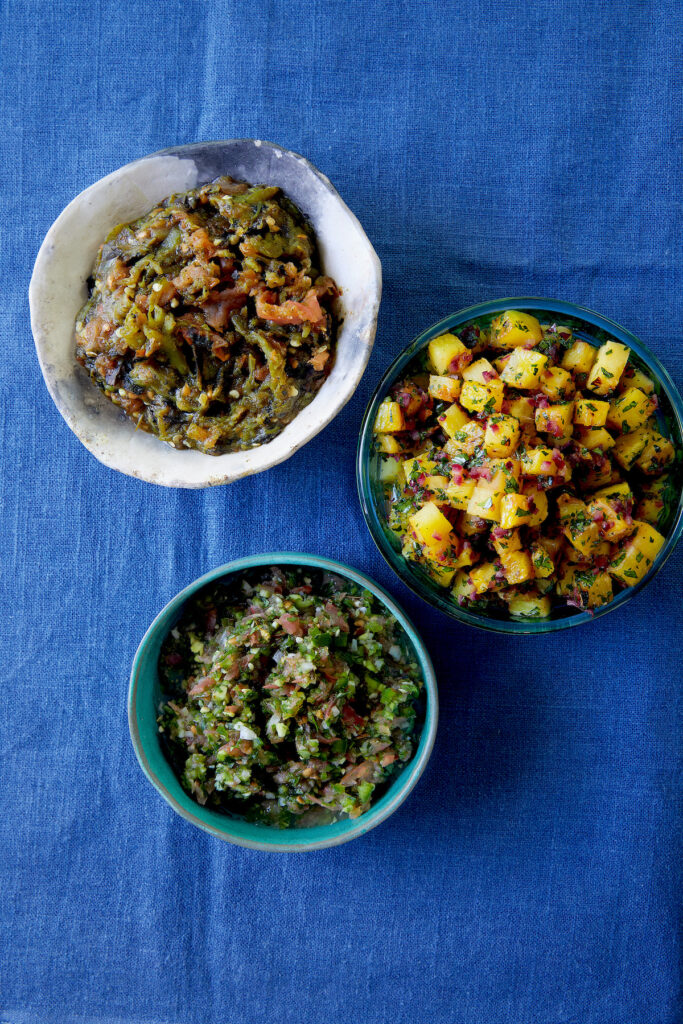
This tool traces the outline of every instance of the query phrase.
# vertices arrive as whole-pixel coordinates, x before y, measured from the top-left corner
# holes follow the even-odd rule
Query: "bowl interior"
[[[146,157],[125,166],[92,185],[69,204],[49,230],[38,255],[30,287],[31,321],[39,360],[48,389],[64,419],[89,450],[106,465],[142,479],[169,486],[200,487],[223,483],[266,469],[288,457],[328,423],[352,395],[364,371],[372,347],[381,292],[380,263],[363,229],[326,177],[301,156],[260,140],[230,140],[179,147]],[[135,429],[134,424],[96,388],[74,358],[74,320],[87,295],[86,282],[101,241],[112,227],[142,215],[169,194],[193,188],[224,173],[249,181],[279,185],[311,221],[316,231],[323,266],[343,290],[339,302],[341,319],[334,368],[313,401],[272,441],[249,451],[212,456],[193,450],[175,450],[152,435]]]
[[[422,568],[402,558],[400,540],[386,522],[384,485],[380,477],[381,457],[373,442],[373,427],[379,405],[395,381],[404,375],[432,338],[472,322],[487,328],[494,316],[506,309],[515,309],[571,327],[575,336],[597,346],[609,339],[621,341],[631,349],[633,362],[654,380],[659,401],[657,415],[661,432],[671,438],[679,451],[683,448],[683,402],[666,370],[655,356],[633,335],[615,323],[589,310],[564,302],[525,297],[503,299],[474,306],[447,317],[418,336],[394,361],[383,376],[367,408],[361,429],[357,457],[357,482],[364,515],[372,535],[384,557],[406,584],[423,598],[449,615],[480,628],[509,633],[544,633],[588,622],[622,605],[643,587],[665,562],[683,531],[683,468],[679,457],[673,469],[677,498],[669,507],[667,519],[659,526],[667,540],[649,573],[635,586],[622,591],[607,605],[593,611],[577,611],[568,606],[553,609],[551,616],[543,620],[511,620],[493,609],[476,612],[458,606],[447,588],[439,587]]]
[[[143,638],[135,657],[131,675],[128,712],[131,735],[139,762],[147,777],[172,807],[187,820],[220,838],[248,847],[260,849],[299,851],[336,845],[362,835],[385,819],[400,805],[416,783],[427,762],[434,742],[438,712],[438,700],[433,667],[422,642],[409,619],[384,590],[364,575],[336,561],[295,553],[281,552],[241,559],[206,574],[179,593],[158,615]],[[361,818],[343,820],[330,824],[288,829],[277,829],[247,822],[240,817],[225,814],[200,806],[183,789],[162,749],[157,726],[157,715],[162,695],[158,675],[158,660],[163,640],[178,620],[187,601],[206,585],[253,567],[279,564],[319,568],[343,576],[372,591],[403,627],[407,643],[412,649],[422,672],[424,687],[424,719],[416,752],[377,802]]]

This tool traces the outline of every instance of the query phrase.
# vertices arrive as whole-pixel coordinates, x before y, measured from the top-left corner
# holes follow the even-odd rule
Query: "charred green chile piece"
[[[195,448],[210,454],[250,448],[272,439],[310,402],[330,371],[334,358],[336,324],[333,308],[337,287],[322,275],[312,228],[294,204],[275,186],[237,182],[222,177],[193,191],[172,195],[142,217],[111,229],[98,253],[90,281],[90,296],[76,319],[76,357],[98,387],[142,428],[177,448]]]

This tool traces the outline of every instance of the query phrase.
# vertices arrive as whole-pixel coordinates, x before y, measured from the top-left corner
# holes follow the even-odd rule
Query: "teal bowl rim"
[[[573,317],[606,332],[632,349],[649,370],[666,395],[675,418],[679,439],[683,439],[683,401],[670,375],[657,357],[633,334],[615,322],[588,308],[564,301],[534,297],[508,297],[471,306],[449,315],[420,333],[392,362],[381,378],[367,406],[361,426],[357,450],[356,477],[361,508],[371,535],[381,554],[400,579],[418,596],[450,617],[475,627],[497,633],[530,635],[548,633],[589,622],[621,607],[651,581],[670,556],[683,532],[683,490],[679,498],[678,507],[662,548],[646,576],[634,586],[622,591],[608,604],[591,612],[585,611],[555,619],[539,620],[510,620],[486,618],[446,601],[435,584],[429,585],[388,542],[373,496],[373,485],[370,472],[370,461],[373,427],[378,407],[394,380],[429,340],[470,320],[512,308],[524,311],[541,311]]]
[[[240,846],[264,851],[301,852],[335,846],[361,836],[388,818],[403,802],[415,786],[426,766],[434,745],[438,720],[438,693],[435,673],[427,650],[411,620],[386,590],[363,573],[337,560],[299,552],[275,552],[245,557],[224,564],[201,576],[180,591],[157,615],[145,633],[133,660],[128,697],[128,719],[131,738],[138,761],[146,777],[174,811],[199,828],[221,839]],[[138,690],[145,684],[141,677],[141,662],[149,644],[168,632],[184,603],[201,588],[217,579],[259,566],[280,564],[324,569],[346,577],[372,592],[400,622],[416,655],[423,677],[426,700],[425,719],[416,753],[379,800],[359,819],[346,819],[326,825],[282,830],[249,823],[200,806],[182,788],[178,780],[173,792],[158,778],[148,757],[149,739],[144,740],[140,732]],[[230,834],[236,823],[243,835]],[[157,753],[165,759],[157,738]]]

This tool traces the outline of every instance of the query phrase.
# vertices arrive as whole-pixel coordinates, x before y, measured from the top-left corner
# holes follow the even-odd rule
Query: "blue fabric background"
[[[383,368],[418,331],[449,312],[488,298],[525,293],[560,297],[596,308],[639,334],[683,385],[680,47],[683,9],[677,1],[611,3],[469,0],[465,3],[315,2],[6,1],[1,7],[2,73],[2,517],[0,881],[0,1020],[9,1024],[266,1024],[675,1024],[681,1020],[679,970],[682,549],[628,607],[577,631],[536,639],[496,637],[453,624],[412,596],[382,562],[365,528],[355,493],[353,454],[362,411]],[[374,354],[355,397],[331,426],[283,466],[227,488],[193,493],[158,489],[102,468],[67,430],[43,387],[30,333],[26,293],[35,252],[52,220],[77,192],[123,163],[170,144],[238,136],[266,137],[303,153],[328,174],[362,221],[383,262],[385,287]],[[160,606],[197,575],[231,558],[278,547],[327,554],[366,570],[392,591],[414,618],[434,655],[443,712],[433,758],[415,793],[385,825],[345,847],[308,855],[268,855],[223,845],[175,817],[144,779],[134,759],[126,724],[127,677],[137,642]]]

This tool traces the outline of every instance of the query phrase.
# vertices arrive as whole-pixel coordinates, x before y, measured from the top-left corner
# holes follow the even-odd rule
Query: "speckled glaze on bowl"
[[[362,227],[327,178],[304,157],[266,141],[241,139],[188,145],[164,150],[130,163],[90,186],[69,204],[50,228],[37,256],[29,292],[31,323],[39,361],[48,390],[66,423],[93,455],[107,466],[147,481],[166,486],[196,488],[228,483],[281,463],[324,428],[351,398],[363,374],[372,349],[381,294],[381,264]],[[101,242],[112,227],[140,216],[171,193],[191,189],[224,174],[250,182],[279,185],[310,220],[315,229],[324,271],[333,277],[342,290],[336,356],[332,372],[312,402],[273,440],[249,451],[210,456],[195,450],[176,450],[152,435],[140,430],[92,384],[86,372],[75,362],[74,320],[87,295],[86,282]]]
[[[513,297],[491,301],[464,309],[427,328],[399,354],[383,375],[367,408],[361,427],[357,452],[357,484],[363,513],[370,532],[384,558],[405,584],[426,601],[451,617],[472,626],[496,632],[519,634],[542,634],[590,622],[621,607],[647,585],[666,562],[683,532],[683,490],[681,484],[681,462],[676,468],[679,497],[666,530],[666,540],[647,575],[635,585],[620,592],[608,604],[590,611],[577,611],[567,606],[553,609],[550,618],[534,620],[504,618],[502,613],[491,610],[478,612],[459,606],[450,598],[448,589],[438,586],[420,566],[402,557],[400,538],[389,528],[384,511],[384,489],[379,477],[380,456],[373,447],[373,429],[378,407],[394,382],[405,372],[408,365],[432,338],[449,331],[455,332],[473,319],[486,324],[496,315],[508,308],[527,312],[549,322],[556,321],[571,327],[576,337],[598,345],[611,338],[630,347],[634,361],[654,380],[660,403],[658,414],[660,424],[679,450],[683,448],[683,401],[666,369],[636,336],[614,322],[588,309],[564,301],[531,297]]]
[[[289,552],[276,552],[243,558],[219,567],[194,581],[171,600],[155,619],[143,637],[134,659],[130,680],[128,714],[131,737],[140,766],[151,783],[176,812],[196,826],[223,840],[252,849],[289,852],[300,852],[338,845],[363,835],[389,817],[403,802],[414,787],[425,768],[433,747],[438,722],[438,693],[434,672],[428,652],[411,621],[385,590],[364,574],[340,562],[312,555]],[[271,565],[286,565],[321,569],[347,578],[372,592],[401,625],[422,673],[425,711],[419,743],[412,759],[401,770],[382,797],[357,819],[347,819],[324,825],[286,829],[279,829],[252,823],[201,806],[185,792],[162,750],[156,721],[161,694],[157,668],[159,653],[164,639],[177,622],[187,601],[208,584],[251,568]]]

